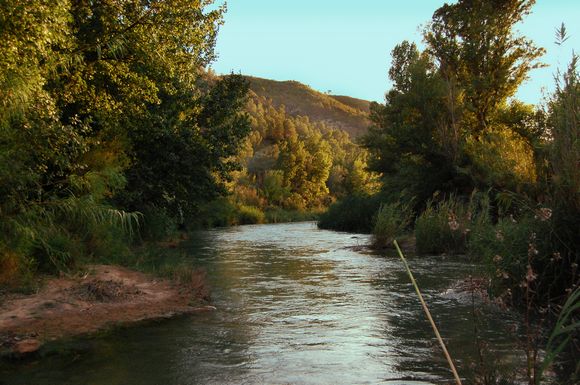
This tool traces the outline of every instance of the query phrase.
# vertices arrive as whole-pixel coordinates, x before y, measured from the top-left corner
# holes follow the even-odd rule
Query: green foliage
[[[208,202],[201,206],[197,220],[190,225],[204,228],[223,227],[230,226],[236,223],[237,213],[237,206],[224,196],[215,200]]]
[[[536,61],[543,51],[524,38],[515,35],[512,30],[530,11],[533,1],[507,1],[496,4],[477,0],[446,4],[437,10],[424,33],[428,49],[420,53],[415,44],[404,41],[393,49],[389,75],[394,87],[387,93],[384,105],[375,104],[371,108],[372,126],[362,143],[371,153],[370,169],[383,174],[383,186],[389,191],[407,190],[409,195],[416,198],[417,209],[421,209],[435,191],[466,194],[474,188],[486,188],[531,189],[536,180],[536,158],[533,152],[544,132],[531,108],[517,102],[507,103],[530,70],[539,66]]]
[[[291,193],[289,188],[284,183],[284,172],[281,170],[269,170],[265,172],[262,190],[264,196],[268,202],[274,205],[282,205],[285,200],[289,197]]]
[[[277,167],[283,171],[284,177],[284,186],[290,190],[291,194],[288,203],[291,208],[298,209],[303,209],[309,206],[318,206],[328,193],[328,189],[326,185],[332,163],[329,144],[323,141],[321,136],[310,136],[304,143],[296,138],[291,138],[283,143],[281,149]]]
[[[580,161],[580,130],[578,126],[580,115],[580,74],[578,66],[578,56],[574,55],[565,73],[558,79],[556,92],[548,104],[548,122],[553,139],[549,144],[549,157],[551,169],[552,192],[554,201],[576,213],[580,212],[580,169],[578,165]]]
[[[315,211],[306,211],[308,212],[293,210],[286,209],[279,207],[270,207],[265,211],[266,219],[266,223],[279,223],[292,222],[313,221],[318,218],[319,213]]]
[[[44,205],[34,207],[14,218],[0,222],[0,227],[5,237],[2,244],[5,253],[9,250],[20,259],[18,263],[24,268],[33,272],[38,270],[48,272],[69,271],[78,267],[80,262],[92,260],[94,256],[105,259],[115,252],[125,252],[126,241],[136,234],[140,217],[138,214],[130,214],[95,202],[90,199],[67,198],[69,199],[48,202]]]
[[[478,141],[473,137],[466,138],[464,149],[471,162],[470,171],[480,185],[487,186],[494,186],[514,190],[523,186],[530,187],[536,182],[536,167],[533,150],[525,138],[505,127],[497,127],[485,133]]]
[[[152,121],[131,132],[131,137],[134,143],[134,156],[137,160],[127,172],[128,185],[126,191],[119,197],[119,201],[125,206],[138,210],[145,204],[168,208],[170,214],[182,221],[186,217],[195,213],[200,203],[214,198],[226,191],[222,181],[227,179],[230,172],[236,168],[236,163],[231,161],[231,157],[237,153],[242,140],[248,132],[249,128],[245,115],[241,112],[247,87],[242,78],[236,75],[231,75],[216,81],[201,104],[203,108],[197,116],[186,116],[189,111],[175,112],[181,109],[199,107],[199,103],[189,106],[182,106],[173,98],[153,109]],[[185,115],[182,120],[169,119],[165,122],[157,122],[164,114],[173,116],[175,113]],[[195,90],[186,90],[189,94]]]
[[[580,288],[576,288],[568,297],[561,309],[555,324],[546,344],[546,354],[542,363],[537,380],[540,384],[543,374],[550,366],[560,354],[564,352],[580,329],[580,322],[577,315],[580,308]],[[573,374],[569,381],[577,381],[580,374],[580,363],[576,359],[574,370]]]
[[[236,223],[240,225],[264,223],[266,218],[265,214],[259,208],[250,206],[245,206],[243,205],[238,207]]]
[[[500,218],[497,224],[475,227],[469,241],[469,253],[474,256],[485,261],[492,284],[493,293],[498,296],[504,296],[508,303],[517,303],[523,300],[525,285],[534,281],[533,285],[548,283],[549,282],[539,282],[544,279],[543,274],[548,274],[551,269],[548,265],[552,264],[554,268],[558,262],[554,258],[554,251],[550,248],[549,238],[550,230],[548,221],[526,215],[518,219],[508,218]],[[548,291],[541,293],[542,296],[547,295],[551,288],[543,287]],[[539,272],[541,276],[537,277]]]
[[[384,248],[391,245],[392,241],[404,233],[412,222],[413,217],[413,213],[409,204],[403,204],[397,201],[396,203],[382,204],[375,215],[372,233],[373,237],[373,246],[376,248]]]
[[[437,195],[432,200],[428,201],[425,211],[416,219],[415,228],[416,244],[417,250],[420,254],[465,253],[467,249],[467,243],[474,228],[482,228],[490,224],[490,203],[489,192],[481,193],[474,190],[469,198],[468,202],[464,202],[461,198],[453,194],[444,200],[436,201]]]
[[[372,192],[376,186],[376,176],[366,170],[367,153],[353,142],[348,134],[331,122],[316,122],[310,119],[310,115],[294,116],[287,113],[283,105],[275,106],[273,101],[258,95],[278,92],[277,83],[268,81],[258,82],[255,78],[250,78],[255,90],[258,84],[262,84],[247,104],[247,108],[253,128],[239,157],[246,169],[236,177],[234,193],[239,194],[241,185],[257,191],[266,201],[259,204],[263,207],[276,206],[291,210],[312,210],[326,206],[334,199],[348,194]],[[288,96],[288,102],[292,103],[292,97]],[[339,103],[332,100],[333,105]]]
[[[459,203],[455,200],[446,200],[436,204],[430,200],[425,210],[417,219],[415,225],[416,248],[418,253],[423,254],[460,253],[464,251],[464,237],[466,236],[459,231],[459,223],[457,220],[457,209],[461,207]]]
[[[145,237],[160,237],[198,212],[200,204],[224,193],[230,172],[238,167],[233,160],[249,130],[248,118],[244,112],[248,84],[241,76],[212,77],[205,69],[214,56],[213,48],[224,7],[206,11],[212,1],[106,2],[80,2],[35,0],[0,3],[0,193],[1,263],[11,271],[30,272],[38,268],[50,271],[68,270],[98,254],[105,260],[114,253],[126,253],[126,242],[137,233],[138,223],[145,224]],[[147,211],[151,218],[140,218],[139,210]]]
[[[468,188],[472,183],[469,179],[461,175],[458,168],[460,161],[458,153],[459,136],[441,130],[451,124],[451,118],[447,112],[446,91],[445,84],[432,59],[424,53],[420,53],[414,44],[404,42],[393,49],[393,66],[389,73],[395,87],[387,93],[385,105],[373,104],[371,108],[371,120],[373,124],[361,142],[370,153],[369,168],[382,174],[384,188],[393,192],[406,190],[410,197],[416,197],[417,209],[436,191],[452,191],[456,188]]]
[[[526,78],[530,70],[541,66],[535,61],[544,53],[544,49],[535,47],[532,42],[520,36],[516,36],[513,31],[515,25],[530,13],[535,0],[513,0],[497,2],[460,0],[456,3],[443,5],[434,13],[432,21],[424,34],[429,53],[438,59],[444,77],[453,83],[457,81],[465,104],[464,109],[467,114],[471,115],[474,123],[470,129],[478,136],[493,126],[493,119],[496,112],[517,90],[519,86]]]
[[[371,195],[362,194],[358,195],[349,195],[334,203],[319,217],[318,228],[363,233],[371,233],[373,228],[373,218],[380,207],[382,198],[379,194]]]
[[[176,234],[177,224],[175,217],[168,214],[167,209],[153,206],[146,206],[141,212],[143,216],[142,219],[141,234],[143,239],[148,240],[159,241]]]

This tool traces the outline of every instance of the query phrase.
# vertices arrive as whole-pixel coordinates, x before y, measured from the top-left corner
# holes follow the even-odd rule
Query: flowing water
[[[185,244],[185,258],[207,270],[215,311],[118,330],[96,338],[66,342],[59,347],[60,352],[37,361],[0,367],[0,384],[79,384],[96,385],[137,384],[141,385],[246,384],[444,384],[452,383],[452,377],[401,263],[395,255],[380,256],[364,252],[360,246],[368,243],[368,236],[317,230],[315,223],[246,226],[200,232]],[[478,335],[488,341],[495,366],[521,359],[513,337],[517,324],[514,316],[472,300],[469,295],[456,295],[447,290],[457,281],[477,271],[478,267],[462,257],[409,257],[409,263],[462,375],[467,376],[473,365],[479,361],[474,341],[474,325],[478,325]],[[474,308],[485,310],[474,324]]]

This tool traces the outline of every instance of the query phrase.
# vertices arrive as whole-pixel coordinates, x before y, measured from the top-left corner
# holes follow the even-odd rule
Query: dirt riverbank
[[[195,277],[186,284],[163,279],[117,266],[103,265],[94,265],[88,267],[84,276],[49,278],[38,292],[26,295],[20,294],[10,294],[5,296],[0,303],[0,356],[22,356],[36,352],[46,342],[66,337],[88,334],[120,325],[124,325],[152,319],[167,318],[181,314],[214,310],[212,306],[207,305],[207,291],[204,286],[203,277]]]

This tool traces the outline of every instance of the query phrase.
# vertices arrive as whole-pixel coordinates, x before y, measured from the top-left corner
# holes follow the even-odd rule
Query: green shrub
[[[226,198],[223,197],[207,203],[200,208],[198,218],[192,219],[191,223],[193,227],[211,228],[216,227],[225,227],[230,226],[236,223],[237,209],[235,205]]]
[[[166,209],[153,206],[149,206],[141,210],[143,215],[141,233],[142,237],[147,240],[162,240],[176,233],[177,227],[177,223],[174,217],[168,214]]]
[[[94,224],[83,240],[85,250],[83,253],[85,260],[82,262],[95,263],[110,263],[114,264],[132,257],[132,252],[130,247],[131,243],[131,238],[118,227],[105,224]]]
[[[240,205],[238,208],[236,223],[241,225],[250,224],[257,224],[265,222],[265,214],[257,207],[252,206]]]
[[[321,215],[318,224],[318,228],[340,231],[344,231],[364,233],[371,233],[373,229],[373,218],[381,205],[381,196],[378,194],[372,195],[362,194],[360,195],[350,195],[331,205],[326,212]]]
[[[466,204],[460,198],[452,194],[449,198],[436,203],[432,199],[428,202],[425,210],[417,219],[415,225],[416,246],[419,254],[465,253],[467,249],[467,239],[473,227],[490,223],[490,207],[489,192],[481,193],[474,191]]]
[[[468,242],[468,251],[471,256],[484,261],[487,272],[491,280],[492,293],[496,296],[508,296],[511,303],[517,303],[523,298],[525,285],[534,280],[534,286],[542,284],[543,278],[551,269],[550,265],[558,264],[554,257],[549,238],[550,231],[548,222],[529,215],[526,215],[517,220],[512,217],[500,218],[496,225],[488,224],[474,227]]]
[[[383,248],[391,244],[395,237],[402,235],[411,223],[413,214],[409,204],[402,204],[398,202],[397,203],[383,204],[382,203],[375,217],[372,235],[374,248]]]
[[[459,242],[454,233],[455,223],[450,220],[450,213],[445,204],[439,204],[435,206],[430,201],[424,212],[416,219],[415,229],[416,245],[418,253],[423,254],[437,254],[458,251]]]

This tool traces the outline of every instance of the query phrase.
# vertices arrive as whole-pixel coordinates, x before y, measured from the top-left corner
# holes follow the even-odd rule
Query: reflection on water
[[[54,355],[37,362],[0,368],[0,384],[157,384],[170,385],[215,384],[449,384],[452,378],[398,257],[363,254],[352,247],[367,243],[367,236],[318,230],[314,223],[248,226],[200,232],[184,246],[192,263],[207,269],[216,311],[120,330],[100,338],[64,343],[65,354]],[[455,281],[474,271],[477,267],[460,258],[424,257],[410,259],[410,264],[461,372],[468,373],[470,363],[477,361],[473,341],[473,307],[471,303],[446,294],[446,289]],[[505,337],[515,321],[503,314],[480,319],[480,334],[489,340],[499,361],[513,361],[514,343]]]

